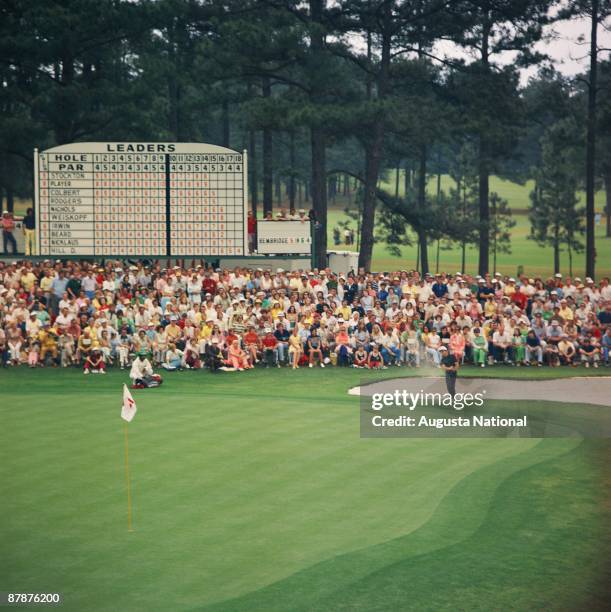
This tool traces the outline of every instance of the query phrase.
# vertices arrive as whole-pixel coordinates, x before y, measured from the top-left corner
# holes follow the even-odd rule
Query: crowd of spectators
[[[334,274],[331,270],[214,269],[191,262],[170,262],[167,269],[157,262],[104,262],[48,261],[0,262],[0,352],[2,366],[59,367],[80,366],[86,372],[104,372],[107,367],[130,368],[136,355],[150,357],[152,365],[170,370],[206,368],[244,370],[256,367],[344,366],[371,368],[439,366],[443,346],[462,363],[485,367],[497,364],[598,367],[609,364],[611,343],[611,288],[608,277],[600,280],[561,277],[543,278],[494,275],[426,274],[405,270],[389,273]]]

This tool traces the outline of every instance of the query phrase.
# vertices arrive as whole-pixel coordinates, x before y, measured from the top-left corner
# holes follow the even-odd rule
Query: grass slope
[[[584,601],[599,592],[600,556],[609,555],[611,547],[603,528],[610,506],[601,503],[608,493],[608,441],[511,439],[360,440],[357,398],[346,395],[347,388],[381,376],[346,370],[264,371],[235,376],[185,372],[166,376],[166,384],[157,390],[134,392],[140,411],[130,427],[130,460],[133,484],[135,533],[127,534],[122,421],[118,418],[123,373],[87,378],[74,371],[30,370],[0,371],[0,411],[3,435],[0,455],[4,503],[0,509],[3,589],[64,591],[67,610],[189,610],[209,606],[235,610],[450,608],[460,599],[469,608],[486,600],[487,608],[513,607],[508,602]],[[549,370],[507,370],[511,376],[549,377]],[[542,591],[536,575],[563,585],[555,601],[551,581]],[[465,370],[465,375],[483,375],[480,369]],[[381,377],[399,376],[399,371],[388,370]],[[484,571],[474,580],[473,565]]]

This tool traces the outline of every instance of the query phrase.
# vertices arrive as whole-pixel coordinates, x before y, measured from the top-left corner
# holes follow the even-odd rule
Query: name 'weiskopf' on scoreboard
[[[122,256],[154,257],[173,256],[242,256],[247,254],[247,154],[211,144],[189,143],[82,142],[58,146],[41,152],[35,151],[35,194],[39,251],[41,255]]]

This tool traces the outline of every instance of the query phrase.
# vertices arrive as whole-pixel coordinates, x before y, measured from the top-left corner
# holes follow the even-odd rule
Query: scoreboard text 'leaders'
[[[83,142],[55,147],[35,154],[35,192],[39,251],[41,255],[124,256],[242,256],[247,254],[247,154],[215,145],[192,143],[93,143]]]

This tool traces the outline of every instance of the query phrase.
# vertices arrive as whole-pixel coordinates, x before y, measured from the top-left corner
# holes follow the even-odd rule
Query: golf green
[[[589,439],[362,439],[359,435],[359,401],[347,389],[368,381],[411,374],[404,369],[366,375],[354,370],[267,370],[234,374],[187,372],[167,374],[162,388],[133,392],[139,412],[129,427],[129,453],[135,531],[128,533],[124,454],[124,424],[119,416],[125,372],[85,377],[78,370],[21,370],[0,370],[1,460],[2,479],[0,591],[63,592],[66,610],[292,610],[595,609],[608,607],[611,549],[611,441]],[[464,368],[463,375],[549,378],[573,371]],[[575,412],[589,407],[575,403],[561,408]]]

